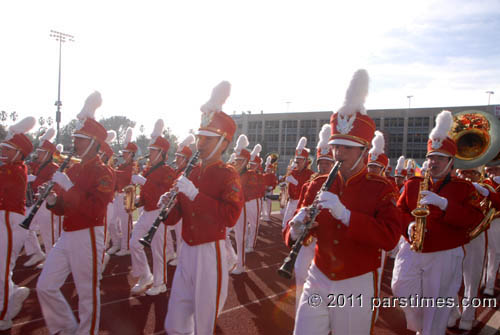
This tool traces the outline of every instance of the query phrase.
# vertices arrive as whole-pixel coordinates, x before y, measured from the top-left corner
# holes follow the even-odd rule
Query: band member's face
[[[248,164],[248,169],[251,171],[253,171],[257,169],[257,164],[253,162],[252,162]]]
[[[295,170],[296,170],[300,171],[304,169],[306,165],[306,159],[303,157],[295,157],[296,166]]]
[[[472,182],[479,182],[481,178],[481,174],[478,171],[474,170],[459,170],[459,177],[461,178],[470,180]]]
[[[334,162],[326,159],[320,159],[317,164],[318,166],[318,172],[321,174],[329,174],[334,165]]]
[[[225,139],[223,142],[215,152],[214,152],[220,139],[220,136],[212,136],[196,135],[196,146],[202,160],[208,159],[211,155],[210,160],[213,159],[219,160],[221,156],[223,151],[224,151],[228,144],[228,143]]]
[[[123,154],[122,155],[125,162],[130,162],[132,160],[133,154],[132,152],[123,152]]]
[[[448,174],[451,170],[453,164],[449,161],[453,158],[437,155],[430,155],[432,156],[428,156],[427,160],[429,161],[429,172],[431,177],[434,178],[441,178]]]
[[[187,159],[186,157],[182,155],[176,154],[175,157],[175,164],[179,170],[181,170],[185,167],[187,163]]]
[[[379,166],[375,164],[369,164],[367,167],[367,169],[369,173],[373,173],[379,175],[381,175],[382,171],[382,167]]]
[[[235,164],[234,166],[237,171],[242,171],[243,169],[247,164],[247,160],[244,158],[238,157],[237,156],[235,160]]]
[[[351,169],[359,158],[363,150],[363,147],[350,146],[334,144],[335,145],[331,145],[333,152],[334,159],[337,161],[341,161],[342,165],[341,170],[346,171],[351,171]],[[363,165],[363,159],[362,159],[355,168]],[[367,153],[364,154],[367,155]]]
[[[400,187],[403,186],[404,182],[404,177],[400,176],[395,176],[395,180],[396,184]]]
[[[80,157],[84,154],[91,142],[91,139],[79,137],[74,137],[74,148],[76,155]]]
[[[48,152],[46,150],[42,150],[38,149],[37,151],[36,149],[36,162],[41,163],[43,163],[46,159],[48,156]]]
[[[162,157],[161,155],[162,151],[161,149],[157,148],[149,148],[149,158],[152,164],[154,164],[160,161]]]
[[[13,158],[16,156],[17,152],[17,150],[11,148],[4,145],[3,144],[0,148],[1,156],[0,156],[2,161],[5,162],[12,162]],[[15,161],[20,160],[21,155],[19,154],[17,159]]]

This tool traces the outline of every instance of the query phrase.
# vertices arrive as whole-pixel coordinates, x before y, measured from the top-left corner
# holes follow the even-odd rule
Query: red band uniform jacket
[[[77,163],[68,169],[66,173],[74,186],[67,191],[61,189],[55,205],[51,207],[47,206],[50,209],[57,215],[64,215],[63,227],[64,231],[75,231],[96,226],[103,226],[106,214],[107,204],[112,201],[115,186],[113,180],[113,176],[111,172],[98,156],[84,163]]]
[[[340,200],[351,213],[348,227],[333,217],[328,210],[322,209],[316,219],[318,226],[312,229],[312,233],[317,237],[317,242],[314,259],[316,265],[330,280],[342,280],[358,276],[375,270],[381,266],[381,250],[391,251],[396,245],[401,235],[401,218],[400,213],[396,207],[396,195],[392,186],[385,178],[378,175],[367,173],[366,168],[345,181],[339,173],[328,191],[338,195]],[[324,183],[326,176],[320,176],[312,180],[305,194],[302,206],[310,206]],[[292,243],[289,232],[285,237],[288,245]]]
[[[179,193],[177,197],[177,203],[165,221],[165,225],[175,225],[181,217],[183,221],[182,230],[182,236],[185,242],[191,246],[226,239],[226,227],[234,227],[240,214],[244,203],[244,197],[239,176],[236,170],[231,166],[220,161],[205,167],[198,166],[194,168],[188,177],[199,191],[194,201],[190,201],[183,193]]]
[[[305,168],[301,171],[293,170],[291,174],[298,182],[298,184],[294,185],[291,183],[288,184],[288,192],[289,198],[293,200],[297,200],[299,199],[301,190],[304,183],[308,181],[311,177],[313,173],[313,171],[307,168]]]
[[[27,186],[27,166],[22,162],[17,162],[15,163],[8,163],[0,166],[0,210],[11,211],[25,216],[25,205]]]
[[[116,179],[116,191],[119,193],[123,192],[123,188],[131,184],[131,178],[132,176],[134,163],[132,162],[128,162],[130,163],[125,163],[120,165],[117,169],[113,170],[115,171]]]
[[[162,162],[160,165],[156,165],[144,171],[143,175],[146,179],[145,184],[141,187],[140,196],[140,203],[144,206],[144,210],[151,211],[158,209],[157,204],[161,195],[170,190],[175,180],[176,173],[173,169]]]
[[[447,199],[448,203],[446,210],[444,211],[433,205],[429,205],[430,214],[427,217],[423,248],[422,252],[433,252],[452,249],[463,245],[469,242],[468,232],[480,223],[483,218],[483,214],[479,205],[480,197],[473,185],[468,181],[454,177],[450,177],[449,182],[443,183],[446,178],[443,178],[434,183],[430,177],[429,184],[429,190]],[[405,183],[404,190],[399,199],[397,205],[402,212],[403,218],[402,230],[404,235],[408,242],[408,226],[412,222],[416,219],[411,215],[411,211],[417,207],[417,201],[420,189],[420,184],[423,179],[422,177],[412,177]]]

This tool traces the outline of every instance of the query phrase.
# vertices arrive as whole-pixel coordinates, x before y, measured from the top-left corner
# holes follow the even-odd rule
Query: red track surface
[[[217,334],[255,335],[260,334],[291,334],[293,330],[295,295],[294,280],[286,280],[275,274],[288,252],[282,241],[281,234],[281,224],[277,217],[271,222],[263,222],[260,227],[259,236],[256,251],[247,255],[247,266],[249,271],[240,275],[230,275],[228,296],[224,309],[217,322]],[[129,292],[134,280],[129,274],[130,266],[130,256],[112,256],[101,282],[101,309],[100,334],[164,334],[163,325],[166,313],[170,287],[166,293],[155,297],[143,296],[130,296]],[[48,334],[40,309],[35,290],[36,283],[40,270],[22,267],[26,257],[21,256],[14,271],[14,280],[16,284],[29,287],[31,292],[20,314],[14,321],[14,325],[10,332],[0,332],[1,335],[6,334],[18,335],[33,334],[39,335]],[[403,311],[398,308],[381,308],[374,334],[414,334],[407,331]],[[384,269],[381,291],[383,296],[391,295],[390,284],[393,262],[389,258]],[[62,290],[75,312],[77,307],[77,294],[70,276]],[[480,321],[470,334],[477,334],[495,311],[490,309],[479,309]],[[176,267],[169,266],[169,285]],[[457,329],[448,330],[448,334],[463,334]]]

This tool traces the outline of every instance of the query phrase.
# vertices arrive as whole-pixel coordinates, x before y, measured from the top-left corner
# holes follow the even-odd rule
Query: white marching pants
[[[43,243],[46,255],[48,254],[57,240],[58,236],[59,236],[58,229],[56,226],[61,218],[55,215],[50,211],[46,207],[46,203],[44,201],[34,217],[32,222],[30,226],[38,227]],[[40,248],[39,243],[36,244],[35,249]]]
[[[497,218],[491,222],[490,228],[488,231],[488,261],[486,271],[486,280],[485,289],[488,289],[494,291],[497,276],[498,268],[500,264],[500,218]]]
[[[247,241],[247,247],[254,248],[256,244],[258,232],[260,216],[261,204],[261,199],[257,198],[259,199],[249,200],[251,201],[246,202],[247,206],[247,213],[248,231],[247,238],[246,243]]]
[[[298,200],[289,199],[287,203],[287,205],[284,214],[283,213],[282,229],[283,231],[288,223],[288,222],[293,216],[297,208],[298,202]]]
[[[37,233],[34,229],[36,228],[30,226],[28,233],[24,242],[24,246],[26,255],[29,256],[36,254],[43,254],[37,235]]]
[[[323,335],[332,333],[346,335],[370,334],[372,322],[376,316],[371,306],[372,298],[378,296],[376,272],[371,272],[355,277],[343,280],[333,281],[326,277],[317,266],[313,263],[310,268],[296,315],[294,333],[296,335]],[[311,299],[315,295],[322,296],[318,306],[310,306],[316,302],[320,299]],[[328,307],[329,302],[339,307]],[[335,293],[335,297],[330,296]]]
[[[113,220],[117,226],[117,228],[121,232],[121,236],[120,241],[121,241],[120,250],[130,250],[130,241],[133,228],[133,222],[131,222],[131,216],[126,211],[124,205],[124,193],[118,193],[115,197],[114,204],[114,213],[115,219]]]
[[[457,295],[461,285],[462,273],[462,264],[464,253],[462,247],[442,251],[426,253],[416,253],[410,249],[410,244],[406,242],[400,250],[396,258],[394,266],[391,287],[395,297],[437,298],[454,299]],[[408,329],[421,332],[422,335],[442,335],[446,333],[448,319],[453,307],[418,307],[409,303],[407,307],[403,308],[405,315]]]
[[[179,255],[182,243],[182,219],[180,219],[178,223],[174,225],[174,229],[176,238],[176,245],[175,249],[178,257]]]
[[[262,220],[266,221],[270,221],[271,217],[272,205],[272,200],[267,198],[264,198],[262,208]]]
[[[104,227],[93,227],[71,232],[64,231],[52,249],[47,258],[37,283],[37,293],[43,315],[49,332],[54,334],[63,330],[67,331],[77,329],[76,334],[98,334],[100,315],[100,287],[99,276],[102,264],[99,257],[104,250]],[[71,272],[78,295],[78,308],[80,324],[78,324],[70,307],[60,289],[65,282],[67,277]]]
[[[159,216],[160,209],[152,211],[144,211],[139,218],[134,228],[130,242],[130,246],[132,266],[132,275],[135,277],[139,277],[143,278],[149,276],[151,273],[147,258],[144,250],[144,246],[138,241],[147,234],[149,230],[152,226],[155,220]],[[167,244],[168,242],[166,238],[168,231],[163,223],[161,223],[156,232],[151,243],[151,247],[153,264],[153,268],[154,286],[158,286],[167,282],[167,266],[166,262]]]
[[[298,253],[294,267],[296,286],[296,302],[295,309],[297,312],[300,301],[304,285],[306,281],[310,266],[314,258],[316,243],[316,238],[312,237],[312,241],[309,245],[305,246],[303,245]]]
[[[168,335],[183,335],[192,334],[203,335],[214,334],[217,317],[222,310],[227,296],[228,282],[228,272],[226,258],[226,248],[224,239],[199,245],[191,246],[183,241],[182,250],[174,276],[165,324],[165,329]]]
[[[237,250],[236,251],[238,259],[237,266],[239,268],[245,267],[245,252],[248,230],[249,215],[255,220],[257,206],[256,205],[256,201],[252,200],[244,203],[243,209],[233,229],[235,233],[235,237]]]
[[[0,211],[0,320],[10,320],[11,316],[9,315],[15,286],[12,280],[12,272],[19,254],[28,235],[28,230],[20,227],[19,224],[23,221],[24,216],[17,213],[1,210]]]

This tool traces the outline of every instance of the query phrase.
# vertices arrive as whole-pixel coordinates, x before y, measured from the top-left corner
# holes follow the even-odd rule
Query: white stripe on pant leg
[[[68,330],[76,328],[77,322],[71,309],[68,303],[60,290],[71,270],[69,259],[72,248],[79,248],[76,246],[72,246],[71,236],[68,237],[68,232],[63,232],[47,257],[44,266],[37,282],[37,295],[45,322],[51,334],[64,330]]]

